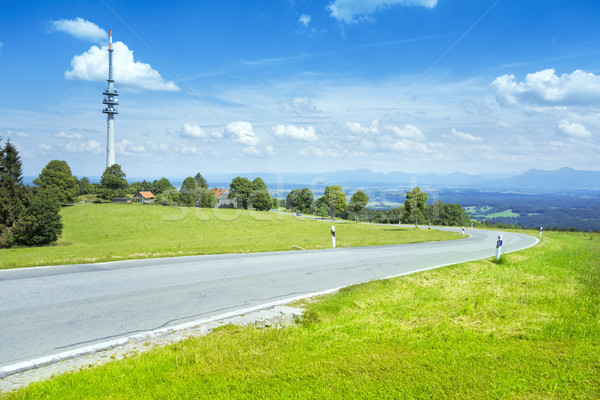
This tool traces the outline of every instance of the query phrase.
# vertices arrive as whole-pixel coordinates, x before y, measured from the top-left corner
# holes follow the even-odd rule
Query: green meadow
[[[546,233],[541,244],[526,250],[505,255],[496,263],[490,259],[456,265],[397,278],[357,285],[303,304],[306,310],[303,321],[289,328],[260,330],[255,328],[223,327],[206,336],[191,339],[98,367],[56,377],[7,395],[6,399],[232,399],[242,398],[271,399],[291,398],[362,399],[375,398],[406,399],[600,399],[600,234]]]
[[[62,208],[61,214],[64,226],[62,238],[54,245],[44,247],[4,249],[0,250],[0,269],[36,266],[115,261],[119,260],[192,255],[314,249],[331,248],[330,221],[317,221],[280,213],[222,209],[183,208],[133,204],[86,204]],[[432,230],[419,230],[394,226],[381,226],[335,222],[336,230],[336,243],[338,247],[383,245],[459,239],[459,234]]]

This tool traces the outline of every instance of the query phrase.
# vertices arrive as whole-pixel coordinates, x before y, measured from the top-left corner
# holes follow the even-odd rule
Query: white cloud
[[[504,75],[497,78],[492,82],[491,87],[496,93],[498,101],[502,104],[515,105],[523,103],[534,105],[560,105],[597,103],[600,99],[600,76],[580,70],[577,70],[570,74],[565,74],[557,76],[554,69],[547,69],[539,72],[527,74],[523,81],[518,82],[514,75]]]
[[[72,133],[70,134],[63,131],[60,132],[55,134],[54,133],[53,137],[65,139],[82,139],[84,138],[81,134],[77,133]]]
[[[428,8],[434,8],[437,4],[437,0],[335,0],[327,6],[331,16],[346,23],[352,23],[358,21],[356,17],[364,17],[374,13],[382,11],[386,8],[396,5],[407,6],[420,6]]]
[[[265,149],[267,153],[267,154],[272,155],[276,154],[277,151],[276,150],[274,147],[269,145],[270,146],[266,146]]]
[[[396,135],[402,138],[408,138],[418,140],[424,140],[425,136],[421,130],[417,127],[410,124],[408,124],[403,127],[391,126],[386,126],[386,129],[390,130],[396,133]]]
[[[349,122],[345,124],[345,127],[351,131],[351,132],[359,134],[365,134],[374,133],[378,135],[379,131],[377,127],[379,123],[379,121],[378,120],[374,120],[369,127],[366,126],[362,126],[360,123],[356,122]]]
[[[20,131],[9,130],[5,130],[0,136],[0,138],[4,137],[8,137],[9,138],[13,136],[19,137],[22,138],[26,138],[30,137],[30,135],[24,132]]]
[[[194,155],[201,154],[200,150],[199,152],[196,146],[179,145],[175,147],[175,151],[180,154],[185,155]]]
[[[401,139],[391,144],[390,147],[393,150],[404,152],[409,152],[428,153],[432,150],[424,143],[415,140],[407,139]]]
[[[288,114],[295,114],[299,115],[320,113],[322,111],[313,104],[311,99],[307,97],[297,97],[290,101],[283,101],[279,109],[282,112]]]
[[[214,138],[220,138],[223,136],[222,132],[218,131],[207,132],[201,127],[197,125],[193,125],[186,122],[183,127],[177,132],[178,136],[185,138],[199,139]]]
[[[337,150],[332,149],[328,147],[324,148],[315,146],[310,146],[300,150],[299,152],[301,155],[308,156],[324,157],[339,158],[340,154]]]
[[[310,15],[302,14],[299,19],[299,23],[305,26],[306,27],[308,26],[311,20],[311,16]]]
[[[478,142],[482,141],[482,137],[477,137],[465,132],[458,131],[454,128],[452,128],[452,137],[471,142]]]
[[[78,38],[96,43],[102,41],[108,37],[107,32],[91,22],[78,17],[77,19],[71,20],[63,19],[51,22],[51,29],[58,31],[65,32]]]
[[[251,123],[244,121],[238,121],[230,123],[226,127],[226,131],[235,136],[239,142],[247,146],[254,146],[258,144],[260,140],[255,134]],[[254,149],[250,149],[251,152]]]
[[[151,141],[147,143],[151,151],[156,152],[164,153],[168,153],[169,149],[169,147],[166,143],[162,142],[158,143]]]
[[[115,42],[113,45],[114,51],[113,55],[114,77],[117,86],[123,84],[149,90],[177,91],[181,90],[172,81],[164,81],[159,72],[155,70],[148,64],[138,61],[134,61],[133,51],[128,48],[123,42]],[[88,51],[74,57],[71,61],[71,69],[65,72],[65,79],[78,79],[92,81],[105,81],[108,76],[108,46],[92,46]]]
[[[289,137],[295,139],[312,141],[317,139],[315,132],[315,129],[311,126],[304,128],[293,125],[278,125],[273,128],[273,132],[275,136],[282,137]]]
[[[590,137],[593,135],[586,128],[586,127],[581,124],[577,123],[573,123],[566,120],[561,120],[557,128],[563,133],[569,136],[573,137],[584,138]]]
[[[102,153],[104,150],[98,141],[94,140],[90,140],[83,142],[69,142],[64,146],[64,150],[68,152],[77,153]]]
[[[128,140],[122,140],[114,144],[117,153],[122,154],[130,155],[131,154],[138,154],[147,152],[146,148],[142,145],[136,145],[134,141]]]

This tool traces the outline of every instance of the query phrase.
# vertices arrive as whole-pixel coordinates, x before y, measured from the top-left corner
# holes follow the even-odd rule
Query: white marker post
[[[336,246],[335,230],[335,226],[333,224],[331,227],[332,243],[332,247],[335,248]]]
[[[463,225],[461,235],[465,235],[465,228]]]
[[[499,260],[501,253],[502,243],[503,245],[502,239],[502,235],[499,235],[496,247],[496,252],[495,259],[498,260]]]
[[[540,230],[539,237],[542,237],[543,231],[543,227],[540,227]]]

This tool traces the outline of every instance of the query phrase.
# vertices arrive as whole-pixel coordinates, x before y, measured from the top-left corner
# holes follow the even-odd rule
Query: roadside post
[[[471,229],[473,229],[474,225],[474,223],[471,223]]]
[[[496,252],[495,259],[498,260],[499,260],[501,254],[502,242],[502,235],[499,235],[498,238],[496,246]]]
[[[332,243],[332,247],[335,248],[336,246],[335,230],[335,226],[333,224],[331,227]]]
[[[463,225],[461,235],[465,235],[465,228]]]
[[[540,227],[540,230],[539,237],[542,237],[543,231],[543,227]]]

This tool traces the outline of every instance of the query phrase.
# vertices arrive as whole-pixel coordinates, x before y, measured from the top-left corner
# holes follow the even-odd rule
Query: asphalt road
[[[367,281],[405,274],[424,269],[494,256],[498,232],[466,229],[471,238],[453,241],[377,247],[345,248],[325,250],[182,257],[8,270],[0,270],[0,368],[26,361],[166,327],[173,326],[254,306],[279,301]],[[536,237],[504,232],[503,252],[515,251],[537,244]]]

